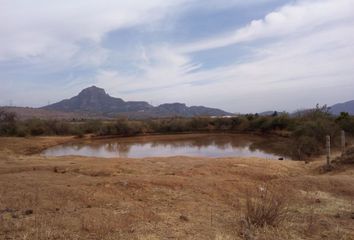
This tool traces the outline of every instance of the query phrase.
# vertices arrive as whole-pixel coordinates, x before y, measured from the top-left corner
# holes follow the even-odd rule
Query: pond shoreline
[[[130,136],[119,136],[115,135],[107,136],[96,136],[88,134],[80,138],[76,136],[50,136],[28,137],[1,137],[1,139],[5,139],[9,142],[15,146],[10,146],[11,151],[16,154],[25,155],[37,155],[50,148],[61,145],[66,144],[85,142],[100,141],[118,139],[116,140],[130,141],[134,141],[138,139],[142,139],[146,140],[153,139],[179,138],[200,136],[213,135],[219,135],[223,136],[228,135],[237,135],[249,137],[259,137],[265,139],[264,144],[280,144],[284,146],[279,147],[278,151],[280,155],[283,155],[284,150],[280,150],[287,144],[283,143],[289,140],[289,138],[275,134],[264,134],[252,132],[248,133],[240,132],[228,132],[213,131],[209,132],[185,132],[181,133],[181,132],[170,134],[156,134],[158,133]],[[17,142],[21,142],[22,144],[19,148]],[[6,146],[0,146],[0,150]],[[272,137],[272,141],[267,140]]]
[[[254,134],[224,133],[186,133],[183,134],[144,135],[127,137],[119,137],[97,138],[95,137],[79,139],[65,143],[61,146],[55,146],[43,151],[44,156],[62,156],[73,155],[90,157],[99,157],[108,158],[117,156],[122,157],[134,158],[155,157],[187,156],[196,157],[257,157],[269,159],[291,159],[291,156],[277,149],[277,145],[283,144],[285,139],[273,136],[262,136]]]

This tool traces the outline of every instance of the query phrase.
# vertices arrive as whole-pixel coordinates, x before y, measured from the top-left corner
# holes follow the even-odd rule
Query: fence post
[[[327,167],[330,167],[331,149],[331,138],[328,134],[326,137],[326,141],[327,157]]]
[[[341,132],[341,148],[342,154],[344,154],[346,147],[346,139],[345,132],[343,129]]]

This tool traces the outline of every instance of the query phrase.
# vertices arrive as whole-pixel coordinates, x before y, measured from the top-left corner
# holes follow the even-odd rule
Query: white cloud
[[[133,52],[129,57],[125,56],[135,68],[135,73],[100,66],[110,52],[102,47],[100,41],[110,31],[161,20],[166,14],[172,14],[181,3],[195,4],[197,1],[179,0],[159,0],[145,1],[141,0],[119,1],[76,0],[50,1],[0,0],[1,11],[0,18],[0,61],[15,58],[26,58],[35,59],[44,70],[59,62],[63,69],[74,64],[91,66],[98,71],[97,76],[91,76],[86,79],[73,77],[77,90],[89,82],[105,88],[111,95],[122,97],[128,100],[149,100],[155,104],[175,101],[218,107],[237,112],[259,111],[273,109],[295,109],[308,106],[317,102],[330,104],[352,98],[354,69],[354,0],[300,0],[271,12],[263,19],[252,21],[247,25],[230,33],[180,46],[158,43],[154,46],[138,46],[138,53]],[[241,43],[252,49],[246,61],[210,69],[206,69],[192,58],[192,53]],[[205,7],[226,7],[230,4],[245,4],[246,1],[220,1],[213,0],[207,2]],[[2,84],[0,91],[4,100],[15,87],[7,80],[0,79],[7,84]],[[49,92],[44,94],[38,94],[42,99],[34,101],[46,103],[47,98],[56,93]],[[31,92],[18,94],[17,98],[27,99]],[[204,3],[200,0],[196,6]]]
[[[171,7],[183,3],[183,0],[173,0],[169,1],[161,0],[151,0],[147,1],[139,0],[131,0],[127,1],[113,0],[100,1],[94,0],[77,0],[73,1],[69,0],[53,1],[37,0],[33,1],[21,0],[0,0],[1,11],[0,18],[0,30],[1,34],[0,43],[0,60],[19,57],[21,58],[50,56],[50,58],[62,58],[66,59],[77,53],[80,49],[80,43],[83,41],[98,43],[105,34],[116,29],[123,28],[139,24],[146,24],[160,19],[167,11]]]
[[[136,74],[128,74],[120,72],[117,70],[101,70],[96,77],[96,84],[121,94],[146,90],[150,91],[154,89],[171,87],[182,83],[188,79],[188,73],[189,73],[200,68],[200,64],[194,64],[189,57],[176,52],[171,48],[166,45],[164,46],[145,48],[141,48],[141,54],[137,54],[141,58],[136,60]]]
[[[199,65],[195,71],[184,71],[185,66],[195,66],[185,51],[179,52],[180,49],[196,50],[213,48],[219,46],[219,40],[216,45],[214,39],[205,41],[180,48],[170,47],[152,51],[157,53],[153,57],[145,52],[145,59],[150,59],[141,67],[145,71],[140,75],[134,76],[120,86],[120,91],[130,91],[129,97],[135,99],[150,99],[156,102],[177,101],[186,102],[190,104],[201,104],[225,108],[230,111],[243,112],[268,110],[273,108],[292,110],[313,105],[318,102],[330,104],[352,98],[354,69],[354,16],[350,15],[352,6],[349,0],[301,1],[295,4],[283,7],[279,11],[268,14],[264,20],[259,20],[237,31],[244,36],[243,41],[251,46],[251,41],[259,38],[272,37],[272,41],[260,43],[252,47],[256,53],[246,62],[233,64],[229,66],[212,69],[199,69]],[[151,59],[155,60],[159,64],[151,64]],[[145,91],[134,91],[149,88]],[[340,89],[341,93],[333,92]],[[109,81],[114,83],[114,78]]]
[[[247,2],[240,0],[212,0],[207,2],[196,0],[131,0],[127,1],[121,0],[107,0],[103,1],[95,0],[68,0],[54,1],[36,0],[32,1],[22,0],[0,0],[1,11],[0,18],[0,30],[1,34],[0,43],[0,60],[7,60],[13,58],[33,58],[42,59],[43,61],[68,59],[72,57],[80,51],[82,41],[85,41],[98,44],[107,33],[114,30],[120,29],[142,24],[148,25],[153,23],[159,25],[157,22],[167,15],[173,15],[189,7],[225,8],[231,6],[250,6],[261,3],[275,1],[273,0],[251,0]]]
[[[204,8],[212,10],[229,8],[233,7],[244,8],[250,8],[254,6],[269,3],[277,1],[275,0],[246,0],[248,1],[242,0],[209,0],[207,1],[187,1],[187,3],[186,3],[188,7],[192,7],[200,9],[200,8]]]
[[[192,78],[210,80],[210,85],[192,87],[192,92],[196,91],[191,102],[200,99],[214,99],[218,96],[220,106],[225,105],[229,109],[235,111],[259,111],[277,108],[278,110],[287,109],[294,110],[301,107],[308,107],[318,102],[331,104],[341,101],[352,99],[354,69],[352,67],[354,63],[354,26],[349,25],[341,27],[336,27],[293,39],[284,39],[277,43],[261,46],[261,53],[248,62],[198,73]]]
[[[331,24],[342,21],[349,21],[353,24],[354,0],[302,0],[290,5],[286,5],[278,10],[270,13],[263,19],[252,21],[249,25],[230,33],[227,33],[223,36],[204,40],[185,45],[179,47],[180,51],[188,53],[222,47],[243,42],[248,42],[265,38],[271,38],[289,36],[295,37],[299,34],[306,34],[321,27],[327,27]]]

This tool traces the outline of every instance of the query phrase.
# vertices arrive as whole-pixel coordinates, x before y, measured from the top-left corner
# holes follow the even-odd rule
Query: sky
[[[82,89],[94,85],[104,88],[109,95],[129,100],[144,100],[154,105],[176,102],[220,108],[235,113],[263,112],[268,110],[293,111],[314,106],[318,103],[330,105],[354,99],[354,0],[142,0],[63,0],[59,1],[41,0],[0,0],[0,105],[9,105],[38,107],[77,95]]]

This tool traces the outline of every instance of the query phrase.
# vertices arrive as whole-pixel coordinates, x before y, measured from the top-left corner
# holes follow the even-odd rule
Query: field
[[[49,137],[9,138],[2,137],[0,141],[0,239],[137,239],[141,240],[164,239],[216,239],[220,240],[237,239],[337,239],[354,239],[354,167],[349,165],[339,167],[328,173],[323,172],[321,167],[324,163],[324,156],[307,163],[296,161],[269,161],[253,158],[229,158],[209,159],[182,157],[135,159],[106,159],[75,157],[44,157],[38,154],[42,149],[62,143],[76,140],[71,137]],[[276,223],[263,226],[249,224],[250,214],[246,206],[253,200],[266,204],[266,199],[259,195],[265,188],[276,201],[282,201],[281,216]]]

